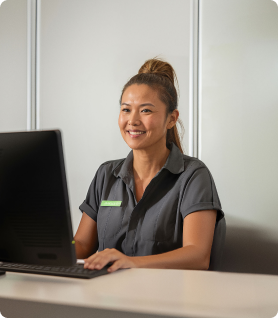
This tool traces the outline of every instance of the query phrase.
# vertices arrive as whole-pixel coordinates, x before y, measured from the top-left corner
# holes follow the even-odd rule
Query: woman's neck
[[[153,178],[157,173],[164,165],[169,155],[170,151],[166,146],[166,141],[163,145],[155,146],[149,147],[151,148],[137,150],[133,150],[133,161],[134,177],[143,180]]]

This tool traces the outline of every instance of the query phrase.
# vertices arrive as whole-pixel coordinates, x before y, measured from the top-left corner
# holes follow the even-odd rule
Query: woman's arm
[[[85,268],[96,269],[100,269],[108,263],[114,261],[113,265],[110,268],[111,273],[112,272],[120,268],[129,268],[133,267],[144,268],[191,269],[198,270],[207,270],[209,266],[211,249],[213,240],[217,211],[215,210],[205,210],[191,213],[185,217],[183,227],[183,247],[169,252],[156,255],[131,257],[127,256],[115,249],[107,249],[92,256],[85,260],[86,262],[84,266]]]
[[[183,247],[169,252],[151,256],[137,257],[137,261],[138,267],[153,268],[189,269],[196,269],[206,270],[209,268],[211,249],[213,240],[217,211],[215,210],[204,210],[191,213],[184,218],[183,231]]]
[[[97,251],[98,247],[98,246],[97,223],[90,217],[84,212],[83,212],[81,220],[77,231],[74,237],[75,243],[76,257],[79,259],[83,259],[88,257]]]

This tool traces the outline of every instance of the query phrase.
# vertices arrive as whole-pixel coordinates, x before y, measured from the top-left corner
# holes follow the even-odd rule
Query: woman
[[[211,173],[199,159],[183,155],[176,124],[179,116],[177,108],[177,93],[174,83],[176,76],[171,64],[157,59],[152,59],[145,62],[137,74],[128,81],[123,89],[120,101],[121,107],[118,122],[122,137],[132,150],[126,159],[108,161],[100,166],[91,184],[86,198],[79,208],[83,213],[75,238],[77,258],[85,258],[84,268],[100,269],[109,263],[113,263],[109,268],[110,273],[121,268],[143,267],[148,268],[193,269],[205,270],[209,268],[215,226],[224,216]]]

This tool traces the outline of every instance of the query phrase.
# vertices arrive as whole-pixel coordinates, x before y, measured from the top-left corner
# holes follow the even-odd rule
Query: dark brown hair
[[[166,114],[172,113],[177,108],[178,104],[178,96],[177,91],[175,87],[175,80],[178,84],[176,75],[174,70],[172,66],[168,63],[158,58],[154,58],[146,61],[139,70],[137,75],[133,76],[125,85],[122,91],[120,102],[121,103],[123,92],[130,86],[134,84],[145,84],[156,90],[160,99],[166,106]],[[181,144],[180,137],[176,126],[175,124],[172,128],[167,131],[166,142],[166,146],[169,148],[172,141],[179,149],[183,154],[183,150]],[[179,118],[178,121],[183,131],[183,126]]]

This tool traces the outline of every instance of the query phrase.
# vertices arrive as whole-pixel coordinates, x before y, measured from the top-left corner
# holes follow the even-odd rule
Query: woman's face
[[[139,85],[133,84],[126,89],[122,97],[121,104],[121,108],[118,122],[122,136],[129,147],[135,150],[143,149],[160,144],[166,146],[166,137],[167,129],[172,128],[174,125],[178,117],[178,112],[176,109],[172,114],[166,115],[166,105],[159,99],[157,91],[144,84]]]

